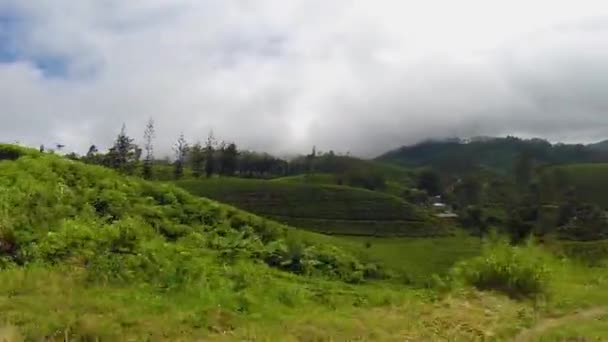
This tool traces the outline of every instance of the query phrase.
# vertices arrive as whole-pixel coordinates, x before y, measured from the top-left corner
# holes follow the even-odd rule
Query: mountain
[[[601,151],[608,152],[608,140],[604,140],[599,142],[587,145],[587,147],[593,150],[597,151]]]
[[[445,141],[427,141],[411,146],[404,146],[388,152],[376,158],[376,160],[404,166],[415,167],[429,166],[444,171],[452,173],[466,172],[477,167],[483,167],[502,172],[510,171],[515,161],[520,155],[525,154],[540,163],[549,164],[604,162],[608,160],[608,142],[587,146],[580,144],[552,144],[546,140],[537,138],[529,139],[523,139],[509,136],[505,138],[499,138],[483,137],[467,139],[452,139]]]

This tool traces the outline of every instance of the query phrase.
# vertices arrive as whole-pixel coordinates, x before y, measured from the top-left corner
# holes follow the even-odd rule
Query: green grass
[[[383,238],[361,237],[340,237],[343,248],[354,248],[355,253],[363,253],[363,257],[379,263],[405,277],[407,279],[419,285],[428,282],[434,274],[445,275],[456,262],[479,255],[481,248],[480,239],[463,235],[449,237],[427,238]],[[364,247],[363,252],[358,249]]]

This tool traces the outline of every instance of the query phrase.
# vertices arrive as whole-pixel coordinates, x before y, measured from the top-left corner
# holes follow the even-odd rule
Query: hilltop
[[[444,170],[451,173],[465,173],[477,167],[483,167],[504,173],[511,171],[516,160],[520,155],[525,154],[542,163],[558,164],[563,163],[580,163],[608,161],[608,156],[600,149],[580,144],[576,145],[564,144],[552,144],[542,139],[522,139],[514,137],[498,138],[484,137],[475,139],[453,139],[441,141],[428,141],[410,146],[404,146],[381,155],[375,159],[382,162],[411,167],[429,166],[439,170]]]

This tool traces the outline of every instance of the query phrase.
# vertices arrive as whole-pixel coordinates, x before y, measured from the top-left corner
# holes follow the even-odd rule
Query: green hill
[[[213,179],[177,181],[177,185],[197,195],[214,199],[294,226],[330,234],[400,236],[428,236],[445,234],[447,232],[425,212],[397,197],[379,192],[350,187],[320,184],[228,178],[211,178]]]
[[[377,161],[392,163],[398,165],[413,167],[428,166],[454,174],[470,171],[476,167],[483,167],[502,172],[511,172],[515,161],[518,156],[526,154],[539,163],[576,163],[608,161],[608,155],[602,151],[584,145],[552,144],[542,139],[521,139],[514,137],[489,138],[466,140],[456,139],[441,141],[427,141],[415,145],[402,147],[386,153],[378,157]]]
[[[604,152],[608,151],[608,140],[604,140],[599,142],[587,145],[587,147],[593,150],[600,151],[604,151]]]

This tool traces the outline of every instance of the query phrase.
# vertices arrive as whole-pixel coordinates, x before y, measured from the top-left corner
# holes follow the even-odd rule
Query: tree
[[[189,151],[189,159],[191,164],[193,176],[197,178],[203,175],[205,171],[205,148],[198,142],[192,146]]]
[[[232,143],[226,145],[222,143],[221,156],[220,154],[221,162],[221,174],[230,176],[234,174],[237,167],[237,163],[238,153],[236,144]]]
[[[224,173],[224,166],[223,162],[224,162],[223,156],[226,146],[226,142],[222,141],[216,146],[214,155],[215,165],[215,170],[218,174],[223,175]]]
[[[417,187],[422,190],[426,190],[429,195],[434,196],[441,194],[441,185],[440,176],[436,172],[431,169],[426,169],[419,174]]]
[[[469,205],[464,211],[462,219],[464,225],[471,228],[477,228],[480,238],[483,238],[488,232],[488,226],[484,219],[484,213],[482,208],[474,205]]]
[[[215,169],[215,148],[216,142],[212,131],[210,131],[206,142],[205,149],[205,172],[207,177],[211,177]]]
[[[143,177],[146,179],[151,179],[153,171],[152,170],[152,165],[154,157],[153,156],[153,142],[152,142],[155,137],[155,133],[154,122],[152,118],[150,118],[147,123],[144,132],[144,145],[145,155],[143,165]]]
[[[85,162],[91,164],[103,164],[104,160],[104,156],[99,154],[98,150],[96,146],[97,145],[91,145],[88,150],[86,154],[82,159]]]
[[[137,146],[133,143],[133,139],[127,136],[126,131],[126,126],[123,124],[122,128],[113,145],[106,156],[105,161],[108,166],[120,171],[128,174],[133,172],[134,167],[137,160]]]
[[[525,153],[521,153],[515,162],[514,169],[516,183],[522,188],[526,188],[529,184],[531,180],[532,176],[532,161],[529,154],[524,152]]]
[[[175,153],[174,170],[174,175],[175,179],[179,179],[183,176],[185,160],[188,149],[188,146],[183,133],[181,133],[176,143],[173,148]]]
[[[316,151],[316,146],[313,146],[313,148],[311,154],[307,155],[306,158],[306,170],[308,174],[313,174],[315,170],[315,159],[317,154]]]
[[[474,205],[479,204],[482,191],[482,187],[481,183],[477,177],[471,175],[466,177],[461,181],[454,186],[454,192],[457,199],[461,207],[465,207],[469,205]]]
[[[531,235],[533,229],[533,225],[521,218],[521,216],[517,212],[513,212],[510,216],[507,227],[510,238],[512,244],[519,244],[524,241],[527,237]]]

